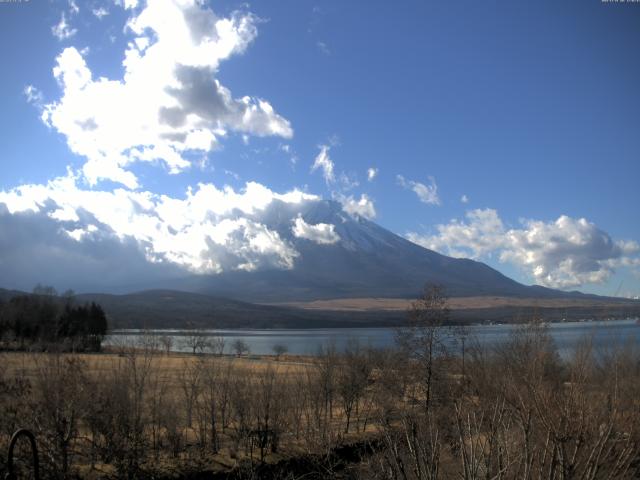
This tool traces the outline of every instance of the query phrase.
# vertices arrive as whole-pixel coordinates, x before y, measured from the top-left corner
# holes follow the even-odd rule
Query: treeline
[[[54,345],[59,349],[78,351],[99,351],[108,327],[106,315],[101,306],[93,302],[79,305],[75,304],[73,292],[69,291],[60,296],[53,287],[45,287],[38,285],[30,295],[20,295],[12,297],[5,303],[0,302],[0,345],[9,349],[46,349]]]

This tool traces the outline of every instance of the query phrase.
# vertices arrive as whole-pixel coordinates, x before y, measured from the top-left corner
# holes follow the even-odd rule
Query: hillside
[[[260,305],[223,298],[185,292],[164,290],[154,290],[124,295],[96,294],[84,294],[77,297],[77,302],[87,302],[94,301],[103,306],[111,322],[112,328],[318,328],[335,327],[382,326],[396,324],[404,318],[404,312],[375,312],[369,315],[361,314],[352,315],[348,312],[320,311],[311,312],[289,307]]]

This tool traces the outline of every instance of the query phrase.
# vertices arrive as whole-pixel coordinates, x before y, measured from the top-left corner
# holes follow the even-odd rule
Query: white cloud
[[[92,14],[96,17],[101,20],[105,16],[109,15],[109,11],[106,8],[102,7],[98,7],[100,8],[96,8],[92,9]]]
[[[367,170],[367,180],[370,182],[374,180],[378,173],[378,168],[372,167]]]
[[[70,0],[68,1],[70,12],[73,14],[78,14],[79,12],[79,8],[75,1],[76,0]]]
[[[135,9],[138,5],[138,0],[114,0],[114,3],[118,6],[122,7],[125,9]]]
[[[55,25],[51,27],[51,31],[54,36],[60,41],[68,39],[72,37],[77,33],[77,29],[71,27],[67,21],[66,14],[63,12],[61,15],[60,21]]]
[[[522,230],[510,230],[507,234],[508,248],[501,253],[501,260],[512,262],[530,269],[535,279],[542,284],[562,288],[574,287],[587,283],[602,283],[609,278],[615,265],[632,261],[627,256],[637,253],[640,249],[637,244],[626,242],[622,243],[613,241],[610,236],[583,218],[575,219],[563,215],[554,222],[545,223],[541,221],[527,220]]]
[[[328,145],[319,145],[320,151],[316,157],[312,166],[311,173],[319,169],[321,170],[326,183],[329,184],[335,182],[334,166],[333,162],[329,156],[329,152],[330,148]]]
[[[402,175],[397,175],[396,178],[398,184],[404,188],[412,190],[417,195],[421,202],[433,205],[440,205],[441,203],[438,193],[438,189],[434,177],[428,177],[431,184],[427,185],[422,183],[410,180],[406,180]]]
[[[42,104],[43,100],[43,95],[41,91],[32,85],[28,85],[24,88],[23,92],[27,100],[27,102],[39,108]]]
[[[370,220],[376,218],[376,212],[373,201],[365,194],[362,194],[359,200],[350,195],[346,196],[342,194],[335,194],[335,198],[341,203],[344,211],[353,216],[360,216]]]
[[[509,262],[523,269],[539,284],[556,288],[570,288],[591,283],[602,283],[609,279],[616,267],[631,267],[636,268],[640,266],[640,245],[633,241],[615,241],[605,232],[583,218],[575,219],[564,215],[551,222],[532,220],[523,221],[522,228],[506,229],[497,212],[492,209],[478,209],[467,212],[465,221],[452,220],[449,224],[437,225],[437,235],[420,235],[416,233],[409,233],[406,238],[425,247],[453,256],[479,258],[497,254],[501,262]]]
[[[460,199],[461,203],[466,204],[469,202],[469,199],[467,195],[465,194],[463,194]]]
[[[427,248],[456,257],[467,257],[477,259],[497,250],[504,246],[506,230],[496,210],[490,209],[476,209],[466,213],[467,221],[452,220],[450,223],[436,226],[438,235],[420,235],[414,232],[406,234],[408,239]]]
[[[297,154],[293,148],[288,144],[282,144],[278,146],[279,150],[283,152],[289,157],[289,161],[292,169],[295,169],[295,167],[299,159]]]
[[[233,178],[238,181],[240,180],[240,176],[236,172],[226,169],[224,169],[224,173],[227,175],[231,176]]]
[[[219,189],[210,184],[199,184],[196,190],[189,189],[184,199],[148,192],[119,189],[112,191],[84,190],[79,187],[77,178],[70,173],[43,185],[25,185],[9,191],[0,191],[0,204],[5,204],[10,215],[25,212],[43,214],[60,223],[60,227],[73,239],[92,238],[97,228],[101,233],[110,233],[123,242],[130,239],[143,246],[146,259],[152,263],[167,262],[196,273],[217,273],[228,270],[253,270],[269,267],[291,269],[299,254],[287,237],[292,231],[277,231],[267,226],[272,209],[283,208],[288,211],[300,209],[308,202],[321,201],[318,197],[295,190],[282,194],[275,193],[262,185],[252,182],[247,183],[243,191],[235,191],[230,187]],[[320,230],[325,230],[325,240],[331,237],[331,227],[315,226]]]
[[[219,17],[195,0],[158,0],[149,3],[129,19],[126,29],[135,35],[123,54],[124,75],[121,79],[95,78],[80,52],[74,47],[67,48],[58,56],[54,74],[62,89],[61,99],[44,106],[43,118],[47,124],[66,136],[68,144],[73,152],[88,159],[83,168],[84,177],[93,185],[103,179],[119,182],[130,188],[138,188],[138,180],[127,166],[134,162],[162,162],[171,173],[177,173],[191,166],[190,155],[213,151],[229,132],[261,136],[274,135],[289,138],[293,133],[289,122],[278,114],[266,100],[250,97],[234,98],[229,90],[215,78],[221,62],[234,55],[242,54],[257,35],[255,16],[248,13],[235,13],[229,17]],[[124,8],[135,8],[134,2],[124,2]]]
[[[344,192],[359,186],[359,182],[355,174],[343,172],[336,174],[335,163],[328,154],[332,147],[339,145],[339,139],[334,135],[329,139],[328,144],[319,145],[318,147],[320,150],[311,168],[311,173],[320,170],[327,185],[328,186],[334,186]]]
[[[314,224],[316,225],[309,224],[299,215],[294,221],[294,226],[292,227],[292,231],[295,237],[310,240],[319,244],[333,244],[339,241],[340,239],[339,235],[335,232],[335,225],[323,223]]]
[[[332,53],[331,52],[326,43],[322,41],[318,41],[317,40],[316,45],[319,51],[325,55],[329,55]]]
[[[350,175],[342,171],[338,177],[339,182],[339,186],[343,191],[347,191],[352,189],[358,187],[360,184],[355,175]]]

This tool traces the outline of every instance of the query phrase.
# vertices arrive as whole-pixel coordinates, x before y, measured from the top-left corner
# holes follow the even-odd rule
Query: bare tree
[[[99,377],[91,379],[87,383],[90,388],[85,402],[83,421],[91,435],[91,445],[92,455],[99,455],[103,462],[114,464],[118,478],[134,478],[138,473],[147,453],[148,439],[148,430],[150,418],[148,413],[149,401],[150,383],[154,357],[150,351],[132,350],[110,360],[108,366]]]
[[[209,346],[207,333],[199,329],[191,329],[186,332],[182,343],[186,348],[190,349],[193,355],[204,352]]]
[[[218,408],[220,412],[221,428],[224,434],[230,420],[230,399],[232,387],[232,382],[236,375],[236,369],[231,361],[226,361],[221,369],[220,376],[218,380]]]
[[[321,410],[317,416],[317,419],[321,442],[325,444],[325,446],[330,444],[332,436],[331,425],[333,418],[333,411],[336,389],[338,356],[334,343],[319,347],[316,363],[317,367],[317,374],[315,378],[317,385],[314,387],[318,390],[314,394],[320,403]]]
[[[361,349],[357,342],[349,342],[345,352],[341,356],[337,374],[336,384],[336,390],[341,401],[343,410],[345,415],[345,433],[349,433],[353,410],[358,411],[359,403],[365,392],[371,371],[371,365],[366,355]]]
[[[207,438],[212,452],[217,453],[220,447],[218,420],[222,417],[224,411],[222,406],[226,399],[228,386],[228,382],[225,382],[225,367],[220,363],[227,361],[209,356],[203,356],[198,360],[201,365],[202,377],[201,376],[202,392],[198,401],[199,422],[201,430],[203,431],[204,443],[207,444]]]
[[[273,345],[272,350],[276,356],[276,359],[279,360],[281,356],[287,353],[288,352],[288,348],[285,344],[279,343]]]
[[[147,352],[153,353],[159,350],[160,340],[157,335],[153,332],[149,330],[145,329],[137,339],[137,346]]]
[[[217,356],[223,356],[225,347],[226,343],[223,336],[210,336],[208,340],[207,347],[207,351],[208,351]]]
[[[232,348],[238,357],[240,357],[244,355],[248,355],[250,352],[250,348],[249,346],[245,341],[241,339],[236,339],[232,344]]]
[[[470,335],[470,331],[468,325],[455,325],[451,330],[454,342],[460,347],[461,363],[461,384],[464,389],[466,386],[466,360],[468,344]]]
[[[422,296],[413,302],[408,311],[408,318],[405,326],[398,329],[397,334],[397,341],[402,350],[408,355],[410,360],[416,361],[418,368],[418,383],[421,387],[425,413],[429,409],[432,400],[433,386],[438,374],[435,368],[435,363],[438,353],[443,353],[445,346],[443,341],[445,334],[442,327],[448,324],[449,316],[448,301],[442,286],[427,284]]]
[[[179,384],[183,396],[185,412],[185,423],[187,428],[191,428],[193,424],[193,413],[196,402],[200,393],[203,370],[203,364],[196,359],[190,358],[185,358],[180,374]]]
[[[169,384],[167,381],[166,376],[161,373],[165,370],[161,366],[157,366],[152,371],[150,378],[147,399],[147,409],[149,421],[149,430],[151,437],[151,444],[156,460],[159,458],[160,444],[162,433],[162,418],[166,413],[168,405]]]
[[[271,366],[255,375],[258,377],[254,380],[254,390],[252,410],[252,421],[251,440],[257,442],[260,453],[260,461],[264,461],[268,447],[273,453],[277,452],[281,435],[286,417],[286,395],[285,384],[282,376],[277,375],[276,371]]]
[[[46,458],[54,470],[65,476],[69,473],[73,443],[79,434],[79,422],[82,410],[82,399],[86,383],[84,378],[85,364],[77,358],[65,357],[59,354],[51,354],[44,357],[34,357],[37,368],[34,411],[33,416],[40,438],[44,440]]]
[[[169,335],[163,335],[159,337],[159,341],[160,343],[163,347],[167,355],[169,355],[171,351],[171,349],[173,345],[173,337]]]
[[[229,395],[229,403],[231,420],[233,445],[234,450],[238,449],[241,443],[244,445],[245,454],[249,454],[250,446],[251,421],[253,404],[252,397],[253,388],[251,374],[235,375],[231,380]]]

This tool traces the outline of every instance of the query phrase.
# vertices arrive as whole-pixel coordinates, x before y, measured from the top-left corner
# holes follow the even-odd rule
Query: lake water
[[[333,345],[339,351],[344,349],[350,341],[356,341],[362,346],[381,348],[392,347],[395,342],[395,328],[330,328],[328,329],[308,329],[202,330],[203,334],[224,339],[224,353],[233,353],[232,346],[234,341],[241,339],[249,346],[251,355],[273,354],[273,347],[278,344],[284,345],[290,354],[315,355],[322,346]],[[549,331],[561,355],[568,355],[584,339],[591,338],[595,348],[600,349],[624,345],[630,342],[640,346],[640,324],[637,319],[573,322],[549,324]],[[502,324],[498,325],[481,325],[468,327],[469,339],[475,339],[482,344],[488,346],[498,345],[508,339],[515,326]],[[139,345],[145,336],[142,330],[121,330],[108,335],[105,341],[105,345]],[[185,341],[188,330],[169,329],[147,332],[159,336],[166,335],[172,337],[172,351],[191,351]]]

